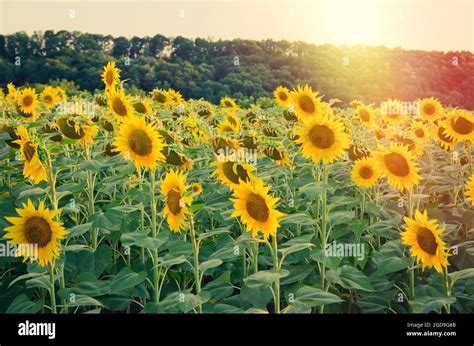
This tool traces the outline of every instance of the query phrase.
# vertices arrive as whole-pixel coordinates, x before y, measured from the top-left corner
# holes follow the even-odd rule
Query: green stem
[[[273,246],[272,245],[273,254],[274,266],[274,270],[277,274],[279,271],[278,250],[277,236],[275,235],[276,236],[272,236],[272,240]],[[278,276],[275,282],[275,303],[274,301],[275,309],[275,313],[278,314],[280,313],[280,280]]]
[[[65,288],[64,266],[64,262],[60,267],[60,289],[64,290]],[[65,298],[61,298],[61,313],[66,313],[67,315],[68,311],[67,301]]]
[[[258,272],[258,261],[259,249],[259,245],[256,241],[253,245],[254,246],[253,267],[253,272],[256,273]]]
[[[327,243],[327,227],[328,221],[327,198],[327,192],[328,176],[327,165],[323,164],[322,168],[323,184],[323,188],[321,196],[321,203],[322,207],[321,214],[321,234],[320,232],[321,249],[324,255],[326,249]],[[321,262],[320,281],[321,289],[325,291],[325,264]],[[324,305],[320,305],[320,313],[324,313]]]
[[[154,240],[157,235],[157,227],[156,220],[157,214],[155,196],[155,170],[150,170],[150,193],[151,215],[151,235]],[[154,248],[152,252],[153,256],[153,287],[154,293],[153,291],[154,302],[157,303],[159,302],[159,280],[158,257],[158,249]]]
[[[409,297],[410,301],[414,300],[415,298],[415,269],[413,266],[409,268]],[[412,311],[411,304],[410,306],[410,311]]]
[[[55,275],[54,277],[55,266],[54,261],[50,263],[50,287],[51,307],[51,311],[53,314],[57,314],[56,302],[55,287]]]
[[[451,296],[451,290],[450,286],[449,281],[448,269],[446,268],[444,272],[445,290],[446,296],[449,297]],[[446,311],[449,315],[451,312],[451,305],[449,302],[446,306]]]
[[[196,295],[199,295],[201,292],[201,283],[199,265],[199,248],[198,243],[196,237],[194,225],[194,219],[192,214],[190,217],[190,230],[192,241],[194,256],[194,271],[195,281]],[[202,306],[200,305],[199,304],[198,309],[199,313],[202,313]]]

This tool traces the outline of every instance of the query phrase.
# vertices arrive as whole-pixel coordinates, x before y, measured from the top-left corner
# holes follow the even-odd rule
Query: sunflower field
[[[243,107],[227,96],[217,106],[204,100],[184,100],[179,91],[156,89],[149,93],[132,91],[120,77],[121,72],[112,60],[96,75],[103,80],[104,90],[93,95],[85,91],[68,96],[68,91],[53,85],[38,87],[8,85],[1,93],[0,175],[0,313],[328,313],[461,313],[474,311],[474,115],[472,111],[450,107],[431,97],[412,101],[388,100],[377,105],[353,101],[347,107],[338,99],[325,100],[308,86],[277,87],[274,101]]]

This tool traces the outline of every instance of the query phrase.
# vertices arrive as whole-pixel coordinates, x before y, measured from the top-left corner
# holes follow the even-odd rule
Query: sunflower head
[[[368,157],[364,157],[355,161],[352,167],[351,176],[354,183],[359,187],[365,188],[369,188],[375,185],[381,174],[379,169],[372,158]]]
[[[42,181],[47,181],[47,176],[45,168],[40,157],[39,148],[35,141],[30,137],[26,128],[22,125],[20,125],[17,131],[20,139],[13,142],[20,145],[20,157],[24,164],[23,175],[28,178],[31,178],[36,185]]]
[[[301,145],[301,150],[303,157],[312,159],[315,163],[322,161],[326,164],[331,163],[343,156],[345,149],[349,148],[349,136],[345,131],[344,124],[333,116],[326,115],[321,117],[313,117],[305,122],[303,126],[298,130],[294,132],[297,137],[296,143]]]
[[[160,89],[154,89],[152,92],[152,97],[154,101],[166,107],[170,107],[172,105],[173,101],[172,99],[166,90]]]
[[[228,161],[216,161],[211,165],[216,166],[216,170],[212,173],[213,177],[215,174],[221,182],[226,185],[231,189],[238,185],[242,182],[248,182],[254,178],[252,174],[255,168],[248,164],[242,162]]]
[[[411,190],[414,186],[418,184],[422,177],[418,174],[419,168],[418,164],[414,161],[413,156],[405,145],[397,144],[391,144],[390,148],[373,153],[374,159],[383,176],[387,177],[389,185],[401,191],[405,189]]]
[[[113,113],[117,120],[121,121],[126,118],[130,117],[134,115],[134,109],[132,105],[131,106],[131,101],[130,97],[126,95],[123,89],[119,89],[111,88],[108,93],[108,97],[109,109]]]
[[[454,139],[446,134],[446,129],[443,124],[441,124],[432,128],[432,136],[436,141],[441,148],[448,151],[453,150],[455,145]]]
[[[140,114],[147,115],[151,114],[152,113],[152,109],[150,103],[150,101],[146,98],[144,99],[135,101],[132,105],[135,111]]]
[[[186,186],[186,176],[183,172],[170,170],[161,181],[161,193],[164,198],[165,202],[164,214],[167,220],[170,230],[177,232],[181,231],[185,226],[187,218],[191,213],[187,206],[192,202],[192,198],[186,195],[187,190],[190,186]]]
[[[66,231],[60,222],[53,220],[60,212],[60,210],[51,211],[45,207],[43,201],[40,202],[37,210],[30,199],[26,204],[23,204],[23,208],[16,209],[18,217],[6,217],[7,221],[13,225],[4,229],[6,230],[5,238],[10,239],[13,244],[19,245],[17,252],[17,256],[24,256],[25,260],[30,259],[30,261],[36,260],[40,266],[44,266],[54,261],[54,259],[59,258],[60,250],[60,241],[66,237]],[[26,245],[33,245],[36,249],[36,254],[32,253]]]
[[[41,92],[40,96],[40,100],[43,106],[48,107],[54,107],[58,101],[59,99],[58,97],[56,88],[50,87],[52,86],[48,86]]]
[[[418,99],[417,103],[418,109],[418,114],[421,119],[426,121],[433,122],[440,118],[444,111],[442,104],[435,98],[431,97],[431,98]]]
[[[291,92],[291,101],[295,112],[298,117],[303,121],[309,118],[318,117],[322,114],[322,105],[317,93],[313,92],[311,87],[307,85],[303,87],[298,85],[297,89]]]
[[[401,233],[403,244],[410,246],[410,252],[411,256],[416,257],[417,261],[422,263],[422,269],[434,267],[439,273],[443,273],[444,269],[448,267],[448,255],[445,242],[442,240],[441,235],[442,230],[440,229],[436,220],[429,220],[426,209],[422,214],[419,210],[416,210],[414,219],[406,217],[404,219],[406,226],[406,230]]]
[[[120,70],[116,67],[115,62],[116,61],[109,61],[105,67],[104,65],[104,70],[101,76],[107,90],[110,90],[114,89],[120,77]]]
[[[134,116],[126,119],[121,123],[119,131],[114,143],[115,146],[124,158],[131,160],[136,167],[139,168],[153,169],[157,166],[158,162],[164,162],[165,158],[162,153],[165,146],[156,129],[151,124],[147,124],[144,117],[138,117]]]
[[[228,109],[235,110],[239,109],[238,105],[236,103],[232,98],[228,97],[225,97],[220,100],[220,105],[225,108]]]
[[[291,105],[291,101],[290,92],[288,88],[279,85],[273,93],[277,104],[283,107],[287,107]]]
[[[255,238],[260,231],[263,235],[264,239],[268,239],[269,236],[275,236],[279,225],[279,220],[284,214],[274,208],[279,199],[274,197],[269,194],[270,186],[264,186],[263,181],[256,179],[251,182],[243,182],[235,188],[232,201],[234,205],[235,211],[231,217],[240,217],[242,223],[246,226],[246,230],[252,233]]]
[[[470,112],[463,110],[456,109],[447,113],[446,118],[441,123],[444,129],[444,135],[450,139],[455,142],[469,141],[474,144],[474,116]]]
[[[368,128],[373,128],[375,124],[375,112],[369,107],[365,105],[358,105],[356,109],[357,114],[360,122],[361,122],[361,124]]]
[[[19,93],[16,99],[17,103],[17,104],[22,112],[31,115],[35,113],[35,110],[38,104],[38,96],[33,88],[26,88],[19,92]]]

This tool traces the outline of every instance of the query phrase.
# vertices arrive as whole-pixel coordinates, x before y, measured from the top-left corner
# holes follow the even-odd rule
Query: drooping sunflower
[[[165,161],[162,151],[165,146],[156,129],[151,124],[147,124],[144,117],[134,117],[127,118],[121,123],[118,134],[114,142],[115,147],[119,150],[122,156],[126,159],[130,159],[137,168],[141,168],[154,169],[158,162],[162,162]]]
[[[225,153],[225,152],[239,149],[239,144],[236,140],[226,136],[220,136],[212,139],[211,142],[214,152],[217,154]]]
[[[471,202],[471,203],[474,207],[474,175],[472,175],[465,185],[466,192],[465,193],[466,200]]]
[[[110,111],[113,113],[117,120],[121,121],[125,119],[134,115],[134,109],[131,104],[131,97],[126,95],[123,89],[118,89],[112,88],[114,89],[110,89],[108,94],[109,106]]]
[[[444,135],[453,140],[454,142],[469,141],[474,144],[474,116],[470,113],[468,111],[456,109],[447,113],[445,118],[441,123],[444,128]]]
[[[245,182],[251,181],[253,177],[252,172],[254,171],[254,167],[248,164],[243,162],[227,161],[217,161],[211,164],[211,165],[216,167],[215,171],[210,175],[212,176],[217,175],[219,181],[226,185],[231,189],[232,189],[239,185],[242,181]]]
[[[8,89],[7,99],[11,101],[14,101],[17,95],[17,91],[18,92],[14,84],[10,82],[10,83],[7,84],[7,91]]]
[[[418,263],[422,262],[422,269],[434,267],[441,274],[448,265],[448,254],[446,245],[441,236],[442,230],[438,225],[437,220],[429,220],[426,209],[422,214],[419,210],[416,210],[414,219],[404,217],[404,220],[407,226],[405,231],[401,233],[403,244],[410,246],[410,252],[411,256],[416,257]]]
[[[442,104],[435,98],[431,97],[431,98],[418,99],[418,111],[419,117],[423,120],[433,122],[440,118],[442,115],[444,110]]]
[[[410,190],[420,182],[421,176],[417,173],[420,169],[417,163],[414,161],[413,156],[405,145],[397,144],[391,144],[389,149],[385,149],[381,151],[375,152],[373,154],[374,159],[383,176],[387,177],[389,185],[401,191],[405,189]]]
[[[307,85],[303,87],[298,85],[297,89],[291,92],[291,100],[294,110],[297,116],[303,121],[309,118],[315,117],[319,117],[322,112],[322,105],[317,93],[313,92],[311,87]]]
[[[56,87],[55,87],[57,98],[58,96],[59,101],[63,102],[64,101],[67,99],[67,95],[65,90],[62,88],[58,86]]]
[[[230,123],[238,129],[240,126],[240,121],[236,114],[234,112],[230,112],[224,115],[224,121]]]
[[[162,153],[165,158],[165,163],[176,167],[177,169],[186,171],[187,170],[191,169],[193,165],[193,161],[191,160],[183,154],[180,153],[174,149],[170,147],[167,146],[163,148]]]
[[[303,157],[312,159],[315,163],[322,161],[326,164],[331,163],[344,155],[344,150],[349,148],[349,136],[344,130],[344,124],[334,117],[325,115],[320,117],[313,117],[305,122],[303,126],[294,133],[298,137],[295,142],[302,145],[300,146]]]
[[[377,181],[382,174],[372,158],[368,157],[364,157],[355,161],[352,167],[351,176],[354,183],[359,187],[365,188],[369,188],[373,186]]]
[[[50,86],[47,86],[41,93],[39,99],[40,97],[41,104],[46,107],[54,107],[58,101],[58,97],[56,89]]]
[[[227,109],[235,110],[239,108],[235,101],[231,98],[226,96],[227,97],[222,98],[220,101],[221,106]]]
[[[265,146],[263,149],[264,154],[274,161],[275,162],[280,166],[286,166],[290,168],[293,168],[293,164],[289,157],[288,153],[283,149],[281,148],[277,149],[276,147],[272,146]]]
[[[168,108],[169,107],[172,105],[173,101],[168,92],[162,89],[154,89],[152,92],[152,97],[154,101]]]
[[[397,143],[405,145],[413,156],[417,158],[422,155],[423,151],[423,147],[419,141],[413,138],[401,135],[396,135],[391,138],[391,140],[395,143]]]
[[[145,98],[142,100],[138,99],[140,100],[135,101],[132,105],[136,112],[140,114],[147,115],[151,114],[152,112],[152,108],[149,99]]]
[[[217,131],[219,134],[232,133],[238,133],[238,128],[234,125],[231,123],[227,121],[223,121],[225,122],[220,123],[218,128]]]
[[[17,104],[23,113],[30,114],[34,114],[36,108],[38,104],[38,96],[33,88],[26,88],[19,92],[16,99],[17,103]]]
[[[425,127],[421,121],[415,121],[411,124],[411,128],[410,130],[412,137],[417,139],[421,144],[423,144],[427,143],[430,139],[430,135],[429,130],[425,128]]]
[[[24,176],[33,180],[35,184],[37,184],[42,181],[48,181],[47,174],[45,168],[42,163],[38,150],[38,146],[30,137],[26,128],[22,125],[20,125],[17,130],[20,139],[13,142],[20,145],[20,159],[24,161],[24,165],[23,174]]]
[[[447,136],[445,130],[444,126],[441,124],[432,129],[432,136],[436,141],[439,145],[442,148],[447,151],[450,151],[454,149],[455,143],[453,139]]]
[[[185,195],[188,188],[185,183],[186,179],[186,175],[182,172],[178,171],[170,170],[161,181],[161,193],[164,197],[165,202],[164,213],[165,216],[170,229],[174,232],[179,232],[185,227],[187,217],[192,213],[187,206],[192,202],[192,198]]]
[[[116,61],[109,61],[107,65],[105,67],[104,65],[104,70],[101,76],[107,90],[111,90],[115,88],[116,84],[119,80],[120,76],[120,70],[116,67],[115,62]]]
[[[264,186],[263,180],[257,179],[251,182],[243,182],[235,187],[232,201],[236,210],[231,217],[240,217],[241,222],[246,226],[246,230],[252,233],[252,237],[256,237],[259,232],[263,233],[263,238],[267,239],[271,236],[275,236],[279,225],[279,219],[285,214],[274,208],[279,199],[274,197],[269,194],[270,186]]]
[[[283,107],[287,107],[291,105],[291,101],[290,92],[287,88],[282,86],[278,86],[274,92],[273,95],[274,93],[275,100],[277,104]]]
[[[180,92],[175,90],[171,88],[170,87],[167,91],[168,96],[169,96],[174,104],[180,104],[184,102],[184,100]]]
[[[27,204],[23,203],[23,208],[15,209],[19,217],[6,217],[6,220],[13,225],[5,228],[6,233],[4,237],[10,239],[11,243],[19,245],[17,249],[17,256],[23,256],[25,261],[29,259],[32,262],[36,260],[41,267],[49,264],[59,257],[60,251],[60,241],[65,238],[67,232],[60,222],[53,220],[60,212],[60,210],[51,211],[45,207],[43,201],[40,202],[37,210],[29,198]],[[29,246],[37,247],[37,251]]]
[[[356,109],[357,114],[360,121],[365,127],[369,128],[373,128],[375,124],[375,112],[369,107],[365,105],[358,105]]]
[[[83,145],[87,143],[94,144],[94,138],[98,132],[98,127],[91,119],[86,119],[84,115],[76,115],[74,116],[63,116],[57,119],[56,122],[62,134],[66,136],[67,138],[75,140]]]

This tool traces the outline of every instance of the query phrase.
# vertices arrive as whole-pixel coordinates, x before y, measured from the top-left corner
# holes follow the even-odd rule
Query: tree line
[[[229,40],[215,40],[199,38],[193,40],[180,36],[172,38],[161,35],[128,38],[86,33],[49,30],[28,35],[23,32],[0,36],[0,85],[4,87],[9,81],[17,85],[53,82],[63,80],[73,81],[79,88],[91,91],[103,88],[99,75],[106,62],[113,59],[122,71],[122,80],[127,80],[128,86],[149,91],[155,88],[173,88],[180,91],[186,98],[204,98],[215,103],[222,97],[230,96],[238,100],[253,100],[260,97],[272,97],[272,91],[279,85],[293,87],[299,84],[309,84],[327,100],[337,98],[346,103],[356,99],[367,103],[378,103],[390,97],[408,101],[421,97],[435,96],[445,104],[474,110],[474,54],[468,51],[448,52],[409,51],[398,48],[392,49],[382,46],[377,47],[361,45],[352,46],[316,45],[303,42],[265,40],[261,41],[237,39]]]

